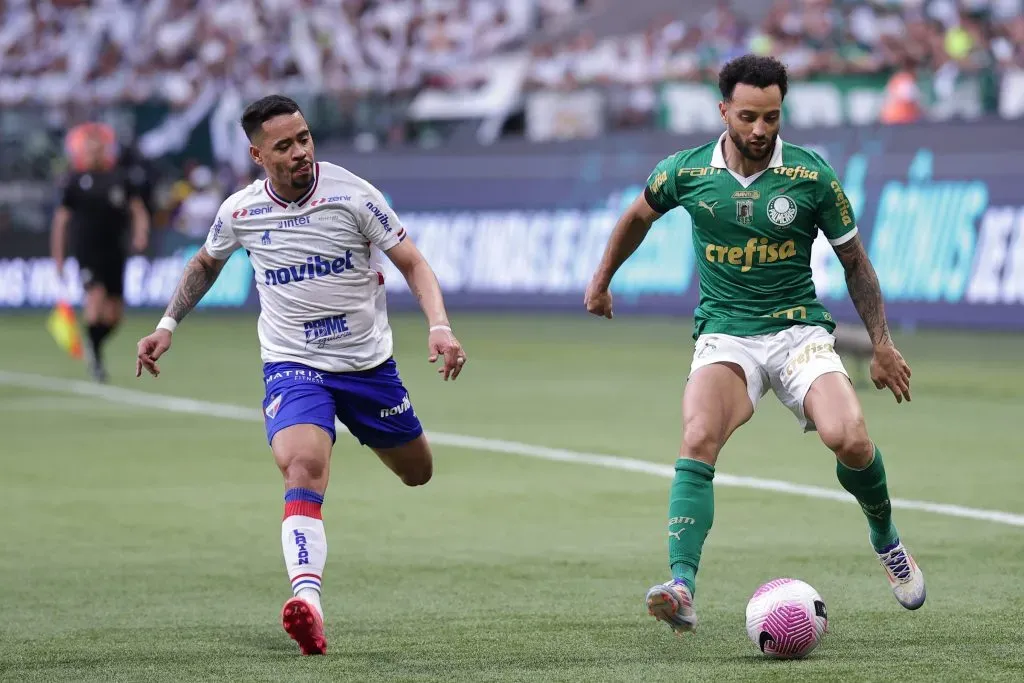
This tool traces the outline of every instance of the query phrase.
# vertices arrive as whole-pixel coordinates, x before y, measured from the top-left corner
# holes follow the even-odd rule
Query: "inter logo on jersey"
[[[771,222],[780,227],[784,227],[792,223],[797,214],[797,205],[791,198],[785,195],[779,195],[771,199],[768,204],[767,211],[769,219]]]
[[[278,222],[278,228],[281,229],[310,224],[311,221],[309,216],[299,216],[287,219]]]

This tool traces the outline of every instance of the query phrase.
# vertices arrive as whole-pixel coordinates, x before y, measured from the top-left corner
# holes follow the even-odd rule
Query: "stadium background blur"
[[[39,514],[33,556],[2,559],[4,620],[0,668],[15,680],[270,679],[283,674],[291,652],[276,631],[273,611],[285,586],[276,546],[277,484],[260,440],[258,359],[252,267],[239,252],[176,339],[157,384],[132,379],[135,340],[154,325],[187,259],[201,244],[220,201],[256,176],[237,118],[249,100],[279,91],[298,99],[315,134],[318,158],[348,167],[383,190],[437,272],[471,362],[456,387],[439,386],[423,359],[423,327],[400,275],[386,273],[399,359],[423,421],[436,433],[438,476],[421,494],[403,491],[347,441],[325,513],[334,515],[325,603],[340,658],[308,670],[361,679],[672,680],[682,667],[715,681],[789,675],[761,667],[742,635],[742,606],[759,581],[798,574],[827,596],[835,632],[803,672],[862,680],[1013,679],[1021,674],[1021,526],[1019,426],[1024,410],[1024,17],[1023,0],[151,0],[0,0],[0,360],[1,540],[23,547],[23,516],[43,486],[54,502]],[[669,465],[678,446],[678,402],[691,350],[689,318],[698,298],[688,216],[679,210],[664,217],[615,280],[616,321],[587,318],[581,296],[616,218],[661,158],[720,134],[715,73],[726,59],[748,52],[776,55],[791,69],[781,137],[823,153],[843,181],[879,276],[897,339],[914,369],[914,402],[902,407],[860,384],[870,427],[885,445],[891,484],[899,497],[1001,511],[988,517],[946,510],[899,511],[896,518],[929,576],[929,606],[918,615],[895,615],[853,509],[815,498],[808,485],[839,491],[820,446],[768,400],[722,456],[718,512],[702,575],[704,638],[682,647],[644,620],[641,591],[663,574],[666,479],[593,466],[581,453],[623,456]],[[86,384],[84,369],[49,340],[43,318],[58,301],[81,302],[81,286],[73,260],[59,282],[49,256],[47,232],[66,165],[63,135],[82,121],[104,121],[118,131],[122,163],[145,168],[153,229],[150,247],[129,260],[126,281],[127,320],[109,351],[113,388]],[[838,262],[822,240],[813,258],[816,287],[845,332],[860,329]],[[371,600],[380,580],[395,590],[412,575],[418,582],[419,613],[395,625]],[[215,548],[196,538],[214,510],[226,518]],[[125,586],[147,600],[146,610],[109,607]],[[778,545],[795,528],[813,547]],[[505,631],[495,635],[490,610],[501,609]],[[847,365],[863,381],[865,363],[851,354]],[[770,493],[776,479],[805,488]],[[26,586],[47,583],[45,600]],[[933,643],[958,644],[941,655]]]

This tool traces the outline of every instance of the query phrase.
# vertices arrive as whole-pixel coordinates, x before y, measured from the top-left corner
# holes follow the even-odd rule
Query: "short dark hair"
[[[785,66],[776,58],[748,54],[729,61],[719,72],[719,88],[724,100],[728,101],[732,98],[736,85],[741,83],[762,89],[775,85],[779,87],[783,100],[788,91],[788,75]]]
[[[289,115],[297,112],[302,113],[299,105],[292,99],[282,95],[275,94],[264,97],[250,104],[245,110],[241,118],[241,124],[245,133],[250,141],[253,141],[254,135],[259,132],[264,122],[279,115]]]

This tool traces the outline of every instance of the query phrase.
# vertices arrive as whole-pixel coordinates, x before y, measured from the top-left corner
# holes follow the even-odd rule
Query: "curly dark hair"
[[[775,85],[779,87],[783,100],[788,90],[788,78],[786,67],[778,60],[773,57],[768,57],[748,54],[731,60],[724,65],[719,74],[719,86],[723,99],[728,101],[732,98],[736,85],[741,83],[762,89]]]

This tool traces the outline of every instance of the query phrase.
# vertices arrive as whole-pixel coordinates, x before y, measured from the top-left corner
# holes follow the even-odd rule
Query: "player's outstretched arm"
[[[188,262],[167,307],[163,318],[155,331],[139,341],[136,368],[136,377],[140,377],[144,367],[155,378],[160,372],[156,362],[171,346],[171,336],[174,328],[198,303],[214,283],[222,270],[226,261],[212,257],[204,245]]]
[[[609,289],[612,278],[619,268],[635,251],[643,241],[651,226],[662,214],[653,209],[645,196],[641,193],[619,218],[611,234],[602,258],[588,286],[585,296],[585,306],[590,313],[612,319],[612,299]]]
[[[853,238],[836,247],[835,251],[844,268],[848,291],[857,311],[866,327],[874,349],[871,371],[873,381],[877,389],[890,388],[899,404],[904,400],[910,401],[910,368],[894,345],[886,318],[883,299],[878,278],[859,236]]]
[[[384,252],[402,274],[416,298],[428,322],[429,328],[428,344],[430,363],[435,362],[439,356],[444,358],[444,365],[437,370],[446,380],[450,379],[455,380],[460,373],[466,361],[466,355],[460,343],[452,332],[438,281],[432,269],[410,238],[406,236],[404,240]]]

